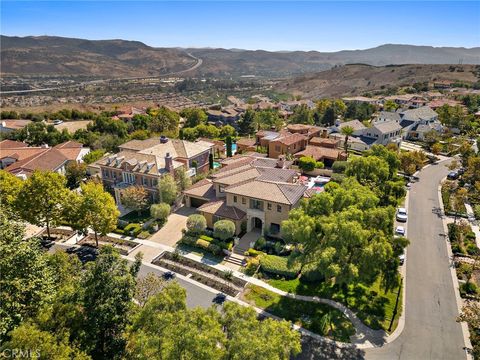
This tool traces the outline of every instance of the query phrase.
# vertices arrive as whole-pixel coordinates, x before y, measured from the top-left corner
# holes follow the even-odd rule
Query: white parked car
[[[407,220],[407,212],[405,208],[398,208],[397,211],[396,217],[397,221],[404,222],[408,221]]]
[[[395,233],[396,235],[405,236],[405,228],[402,226],[397,226],[395,230]]]
[[[399,254],[399,259],[400,265],[403,265],[405,261],[405,251],[403,251],[403,252],[400,256]]]
[[[59,125],[63,123],[63,121],[58,119],[56,120],[54,120],[53,123],[55,125]]]

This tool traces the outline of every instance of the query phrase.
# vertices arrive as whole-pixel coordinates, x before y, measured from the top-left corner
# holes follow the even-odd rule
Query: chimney
[[[3,126],[1,127],[6,127],[6,122],[4,121],[2,121],[1,125]]]
[[[278,168],[282,168],[282,170],[285,164],[285,155],[280,155],[277,160],[276,167]]]
[[[169,152],[167,152],[165,158],[165,168],[169,173],[173,174],[174,169],[173,168],[173,159]]]
[[[161,137],[160,135],[160,143],[163,144],[167,143],[168,142],[168,138],[166,136],[162,135]]]
[[[327,129],[323,129],[322,132],[322,133],[321,137],[323,138],[327,138],[328,134]]]

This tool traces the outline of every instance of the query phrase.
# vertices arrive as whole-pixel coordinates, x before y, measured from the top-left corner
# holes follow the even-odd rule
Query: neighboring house
[[[298,159],[305,156],[307,157],[311,157],[317,161],[320,161],[324,163],[325,167],[330,168],[336,160],[346,160],[347,156],[345,151],[339,149],[322,147],[319,146],[307,145],[306,149],[302,151],[295,154],[294,156]]]
[[[327,130],[328,129],[312,125],[298,124],[291,124],[287,126],[287,130],[292,134],[296,133],[301,134],[305,136],[309,139],[323,135],[324,136],[326,136]]]
[[[88,148],[84,148],[82,144],[72,141],[68,141],[52,148],[48,147],[30,147],[25,143],[8,140],[0,141],[0,167],[13,174],[24,179],[28,177],[36,170],[58,172],[56,173],[65,174],[66,166],[69,162],[83,162],[83,157],[91,150]]]
[[[308,138],[304,135],[296,133],[292,134],[288,133],[279,137],[274,140],[269,142],[268,147],[268,156],[272,158],[277,158],[281,155],[292,155],[300,151],[304,150],[308,142]]]
[[[248,151],[255,151],[256,149],[256,139],[254,138],[241,138],[236,141],[237,147],[237,152],[242,153]]]
[[[258,130],[256,134],[256,144],[266,149],[268,149],[269,143],[274,140],[280,137],[282,133],[271,130]]]
[[[398,95],[388,96],[384,98],[384,101],[390,100],[403,107],[407,107],[418,108],[424,106],[428,103],[427,99],[421,96],[413,94],[405,94],[401,95]]]
[[[143,140],[133,140],[119,146],[120,152],[116,154],[107,156],[96,162],[100,169],[103,183],[108,188],[113,189],[117,203],[121,203],[121,193],[123,189],[133,185],[142,186],[147,190],[151,201],[158,199],[158,183],[161,177],[168,173],[174,175],[176,169],[185,169],[187,176],[193,177],[198,173],[205,173],[209,171],[209,157],[214,144],[201,141],[193,142],[182,140],[171,140],[165,137]]]
[[[441,131],[443,128],[438,120],[438,114],[433,110],[429,107],[425,106],[420,108],[407,110],[400,113],[401,117],[400,125],[403,130],[403,138],[406,139],[418,140],[422,140],[425,133],[432,130]]]
[[[343,128],[348,127],[349,127],[353,128],[354,132],[353,131],[353,136],[359,136],[363,135],[363,134],[366,129],[365,125],[360,121],[355,119],[350,121],[339,123],[339,122],[331,128],[331,132],[336,133],[341,133]]]
[[[381,111],[376,114],[375,114],[373,119],[373,123],[383,122],[392,121],[400,122],[401,120],[401,114],[398,112]]]
[[[208,121],[213,122],[219,122],[223,124],[234,124],[240,117],[240,113],[236,110],[233,108],[223,108],[220,110],[216,110],[212,109],[206,111],[208,117]]]
[[[400,145],[402,138],[402,128],[397,120],[389,120],[387,121],[380,121],[375,123],[370,127],[366,129],[364,133],[360,138],[363,141],[370,146],[378,144],[381,145],[386,145],[392,143]]]
[[[215,222],[222,219],[232,220],[236,226],[236,235],[242,231],[242,226],[247,232],[256,229],[266,231],[272,235],[278,236],[280,232],[281,222],[287,219],[289,211],[297,205],[304,195],[307,187],[297,183],[298,173],[288,168],[292,163],[283,159],[259,158],[252,156],[239,156],[234,160],[230,159],[229,164],[222,168],[209,179],[202,180],[184,192],[186,206],[197,208],[199,213],[206,217],[208,227],[212,228]]]
[[[317,146],[325,148],[330,148],[335,149],[340,147],[340,142],[342,142],[338,139],[332,138],[315,137],[310,140],[308,144],[310,145]]]
[[[354,97],[346,97],[342,98],[342,102],[343,101],[346,103],[352,102],[355,103],[365,103],[373,105],[375,105],[379,104],[379,99],[377,98],[370,98],[361,96],[358,96]]]
[[[17,119],[13,119],[11,120],[1,120],[0,127],[0,133],[9,133],[14,131],[23,129],[26,126],[32,122],[31,120]]]
[[[348,145],[349,149],[356,151],[361,152],[368,150],[371,146],[364,142],[361,137],[357,137],[351,136],[348,139]],[[345,135],[344,135],[337,133],[333,133],[329,135],[330,138],[335,139],[339,141],[339,147],[341,148],[345,148]]]

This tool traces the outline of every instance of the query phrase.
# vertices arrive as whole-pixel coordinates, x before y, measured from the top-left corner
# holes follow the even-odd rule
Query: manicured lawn
[[[299,278],[291,280],[283,280],[271,279],[266,281],[271,285],[286,292],[294,293],[302,295],[315,296],[332,299],[346,305],[359,316],[365,324],[374,329],[383,329],[388,331],[394,311],[399,289],[397,288],[386,293],[380,286],[380,279],[370,287],[360,285],[350,286],[348,290],[347,301],[345,301],[345,294],[339,287],[324,283],[312,283],[302,282]],[[395,318],[390,331],[393,332],[397,326],[398,320],[402,310],[402,293],[400,292],[399,301]]]
[[[351,337],[355,332],[353,325],[341,312],[325,304],[314,303],[291,299],[274,293],[261,287],[254,285],[248,285],[242,297],[246,301],[275,315],[290,321],[320,335],[327,336],[335,340],[345,342],[349,342]]]
[[[210,261],[216,263],[220,263],[224,260],[224,256],[217,256],[208,251],[195,247],[183,244],[179,244],[175,247],[181,252],[182,252],[194,254]]]

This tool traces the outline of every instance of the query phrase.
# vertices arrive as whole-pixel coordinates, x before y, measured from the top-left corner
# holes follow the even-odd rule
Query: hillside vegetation
[[[306,98],[314,98],[357,95],[377,90],[383,90],[405,86],[410,86],[416,83],[431,82],[445,80],[472,84],[478,82],[480,77],[480,66],[474,65],[393,65],[380,67],[362,64],[352,64],[338,67],[325,71],[305,75],[283,81],[277,85],[277,90]]]

